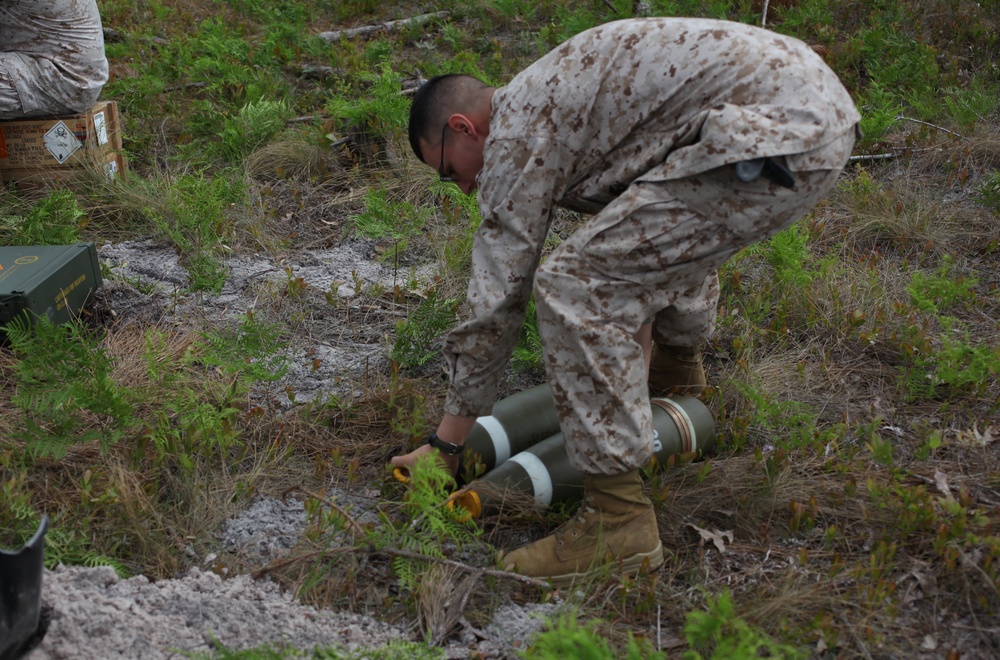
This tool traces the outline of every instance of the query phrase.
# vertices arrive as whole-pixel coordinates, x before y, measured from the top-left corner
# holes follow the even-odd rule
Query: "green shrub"
[[[968,391],[981,395],[991,391],[995,386],[1000,375],[1000,344],[987,338],[986,343],[974,341],[957,320],[945,316],[939,318],[943,329],[937,337],[938,346],[932,351],[913,350],[909,356],[911,364],[903,367],[906,391],[910,399],[921,397],[937,397],[945,393],[953,396]]]
[[[401,76],[393,71],[389,63],[385,62],[380,65],[378,74],[364,74],[360,78],[371,85],[360,98],[350,99],[340,95],[333,96],[327,103],[327,110],[333,119],[342,121],[355,130],[360,130],[377,139],[400,138],[406,133],[409,117],[410,101],[400,94],[401,84]]]
[[[961,276],[952,279],[951,274],[954,267],[954,258],[946,257],[942,266],[935,271],[933,275],[926,275],[922,272],[918,271],[913,272],[910,285],[906,287],[914,305],[923,312],[937,314],[944,312],[964,302],[972,302],[975,298],[974,290],[979,281],[974,278],[968,278]]]
[[[127,577],[130,573],[122,563],[94,551],[92,540],[88,531],[88,520],[64,525],[61,515],[51,515],[45,539],[44,565],[51,570],[62,564],[88,566],[112,566],[120,576]],[[42,516],[31,504],[32,493],[28,491],[29,486],[24,474],[12,476],[0,482],[0,548],[18,550],[38,531]],[[81,478],[86,482],[91,474],[88,469]],[[95,508],[101,506],[104,502],[98,501],[91,504]]]
[[[515,371],[524,371],[543,368],[543,351],[537,323],[537,311],[533,296],[528,303],[524,322],[514,349],[512,361]]]
[[[481,215],[475,195],[466,195],[454,184],[434,181],[429,191],[439,196],[440,211],[446,222],[432,224],[430,231],[433,243],[439,246],[438,260],[442,265],[442,274],[447,275],[466,282],[471,272],[471,257],[475,234],[481,223]]]
[[[435,343],[439,337],[453,326],[457,317],[456,310],[460,301],[456,298],[439,299],[438,288],[428,290],[426,296],[409,316],[396,322],[396,338],[389,357],[403,367],[416,367],[424,364],[440,352]]]
[[[735,606],[728,591],[724,591],[716,597],[707,597],[707,612],[693,611],[688,613],[684,632],[690,648],[683,656],[687,660],[701,660],[708,658],[723,660],[747,660],[759,658],[781,658],[785,659],[804,658],[809,655],[792,646],[775,641],[765,632],[750,625],[736,614]]]
[[[292,117],[292,111],[282,99],[277,101],[261,99],[255,102],[249,103],[241,108],[237,116],[227,118],[220,134],[221,150],[223,156],[232,162],[239,163],[252,153],[266,144],[284,129],[286,121]]]
[[[41,317],[32,325],[22,318],[8,324],[6,330],[18,361],[15,367],[15,377],[18,386],[12,402],[24,415],[23,429],[16,436],[25,442],[27,450],[31,455],[62,457],[71,445],[99,439],[104,450],[139,424],[133,413],[134,402],[129,390],[116,384],[110,377],[112,363],[99,343],[103,335],[89,332],[76,322],[56,326],[45,317]]]
[[[477,542],[481,534],[480,528],[471,520],[461,518],[458,512],[442,504],[455,486],[454,478],[438,464],[433,456],[427,454],[410,471],[410,484],[405,497],[404,506],[409,522],[404,522],[401,527],[375,542],[380,547],[396,548],[430,558],[445,558],[444,550],[449,544],[460,548]],[[424,571],[429,566],[428,562],[406,557],[396,557],[393,562],[394,569],[403,587],[409,590],[416,588]]]
[[[216,256],[224,249],[222,245],[234,235],[236,208],[246,202],[245,186],[241,177],[232,172],[220,172],[214,177],[210,178],[203,174],[191,174],[178,177],[167,191],[165,199],[147,210],[157,228],[167,236],[182,254],[182,261],[189,271],[192,291],[204,290],[216,293],[221,291],[227,272]]]
[[[287,373],[289,358],[284,352],[286,338],[280,326],[266,323],[250,312],[241,317],[239,327],[232,329],[222,328],[210,330],[202,334],[207,348],[201,360],[204,364],[220,368],[226,374],[238,377],[239,381],[248,385],[260,382],[278,380]]]
[[[51,193],[40,201],[25,215],[0,215],[0,245],[64,245],[77,243],[79,231],[86,215],[78,206],[75,195],[71,191],[59,190]]]
[[[407,248],[409,239],[420,234],[433,211],[430,207],[418,207],[407,201],[397,201],[389,198],[387,190],[383,187],[370,189],[365,196],[365,210],[351,217],[356,235],[376,240],[386,238],[393,240],[393,249],[385,254],[386,260],[395,261]]]
[[[990,208],[995,215],[1000,215],[1000,171],[992,170],[978,185],[975,190],[979,195],[983,204]]]
[[[578,623],[575,615],[571,613],[559,618],[546,630],[537,635],[531,646],[518,656],[527,660],[563,660],[571,658],[577,660],[657,660],[667,658],[664,654],[655,650],[647,640],[641,642],[630,635],[624,652],[614,649],[608,640],[599,633],[598,628],[601,622],[593,619],[585,624]]]

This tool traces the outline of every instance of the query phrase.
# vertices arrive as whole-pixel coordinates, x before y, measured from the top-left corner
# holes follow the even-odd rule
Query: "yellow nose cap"
[[[464,492],[460,491],[453,493],[447,502],[447,506],[455,512],[456,519],[462,522],[466,522],[473,519],[477,519],[482,513],[482,504],[478,494],[474,491],[469,490]]]

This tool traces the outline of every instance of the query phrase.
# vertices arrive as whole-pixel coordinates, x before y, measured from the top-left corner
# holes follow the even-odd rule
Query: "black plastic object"
[[[0,660],[14,660],[33,648],[45,634],[48,624],[47,617],[42,616],[41,599],[44,551],[44,538],[48,525],[48,517],[44,515],[38,529],[30,541],[19,551],[0,550]]]

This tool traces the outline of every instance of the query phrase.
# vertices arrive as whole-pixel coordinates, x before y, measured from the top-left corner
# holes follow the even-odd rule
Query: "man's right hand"
[[[409,472],[415,464],[417,460],[429,453],[433,453],[453,477],[457,476],[460,465],[461,454],[450,456],[446,455],[426,443],[407,454],[390,458],[390,464],[408,476]],[[464,446],[466,437],[476,422],[476,417],[467,417],[445,413],[436,431],[439,438],[446,442]]]
[[[417,461],[429,454],[433,454],[441,465],[455,478],[459,470],[461,455],[450,456],[446,455],[427,444],[424,444],[411,452],[403,455],[392,457],[389,462],[393,467],[398,469],[404,474],[408,476],[410,471]]]

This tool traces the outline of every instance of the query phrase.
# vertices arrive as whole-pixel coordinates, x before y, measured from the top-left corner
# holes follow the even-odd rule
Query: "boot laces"
[[[580,529],[588,524],[588,515],[597,513],[597,511],[591,504],[588,499],[581,505],[576,515],[565,523],[557,538],[561,545],[565,536],[568,535],[575,539],[580,535]]]

